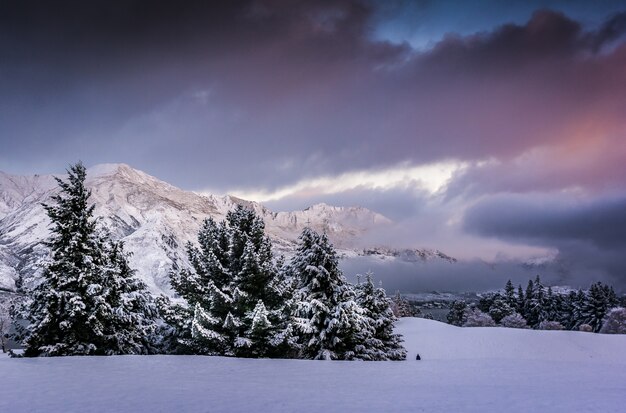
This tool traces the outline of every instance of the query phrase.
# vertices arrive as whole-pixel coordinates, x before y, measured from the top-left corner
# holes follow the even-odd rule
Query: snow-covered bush
[[[602,328],[600,329],[600,333],[609,334],[626,334],[626,308],[622,307],[618,307],[610,310],[604,320]]]
[[[504,317],[500,322],[501,326],[509,328],[517,328],[524,329],[528,328],[526,320],[518,313],[514,313]]]
[[[593,328],[591,325],[587,324],[581,324],[579,327],[579,331],[584,332],[593,332]]]
[[[494,321],[490,315],[482,312],[478,309],[474,308],[472,309],[468,309],[466,318],[466,322],[462,325],[465,327],[495,327],[496,325]]]
[[[506,297],[500,296],[502,295],[497,295],[489,308],[488,313],[497,324],[505,317],[514,313],[515,309],[508,304]]]
[[[562,324],[556,321],[543,321],[539,323],[538,329],[543,330],[564,330],[564,328]]]

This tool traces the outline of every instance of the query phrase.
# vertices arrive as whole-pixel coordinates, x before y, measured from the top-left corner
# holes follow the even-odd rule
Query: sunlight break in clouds
[[[391,168],[374,171],[365,170],[348,172],[337,176],[325,176],[302,180],[292,185],[284,186],[275,190],[240,190],[228,191],[232,195],[245,199],[260,202],[274,201],[290,197],[309,197],[313,195],[327,195],[340,193],[355,188],[378,190],[384,190],[394,188],[406,188],[411,187],[433,195],[443,189],[455,174],[463,171],[468,167],[468,163],[450,160],[417,166],[409,166],[408,163],[403,163]],[[202,193],[211,193],[211,191],[202,191]]]

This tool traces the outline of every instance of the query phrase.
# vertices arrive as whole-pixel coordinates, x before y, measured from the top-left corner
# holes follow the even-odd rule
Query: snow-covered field
[[[577,332],[517,330],[500,328],[458,328],[430,320],[405,318],[398,322],[397,330],[405,336],[409,357],[405,362],[332,362],[289,360],[261,360],[190,356],[143,356],[12,359],[0,356],[0,412],[277,412],[604,412],[626,412],[626,336],[603,335]],[[417,351],[422,357],[422,361],[415,361]]]

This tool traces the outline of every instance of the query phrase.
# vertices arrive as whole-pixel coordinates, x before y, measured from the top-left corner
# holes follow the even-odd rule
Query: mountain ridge
[[[86,186],[92,191],[91,202],[95,204],[94,214],[115,239],[123,240],[128,251],[132,253],[131,264],[153,293],[171,294],[168,273],[188,264],[184,246],[189,242],[195,242],[202,221],[210,216],[220,222],[239,203],[251,208],[265,221],[267,233],[273,241],[277,254],[289,255],[303,227],[309,226],[319,231],[325,231],[342,256],[372,255],[389,259],[402,259],[407,256],[424,260],[435,259],[454,260],[439,251],[423,250],[395,250],[385,247],[364,248],[358,245],[363,236],[392,223],[389,218],[363,207],[340,207],[319,203],[300,211],[274,212],[257,202],[244,200],[228,195],[220,196],[186,191],[125,164],[101,164],[87,169]],[[52,175],[17,176],[0,173],[0,288],[11,289],[36,282],[49,253],[43,242],[49,235],[48,226],[49,222],[43,206],[57,190],[56,181]],[[406,251],[415,251],[407,255]]]

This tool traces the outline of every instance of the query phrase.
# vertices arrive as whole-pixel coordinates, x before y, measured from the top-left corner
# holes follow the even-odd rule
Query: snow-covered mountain
[[[363,248],[359,243],[363,236],[379,227],[392,224],[390,220],[382,215],[361,207],[340,207],[318,204],[302,211],[284,212],[272,212],[260,204],[228,196],[202,195],[180,189],[147,174],[122,164],[104,164],[88,169],[87,185],[92,191],[91,201],[96,204],[95,214],[114,237],[124,240],[128,250],[133,253],[131,264],[153,292],[169,292],[168,271],[187,264],[184,245],[189,241],[194,242],[202,221],[209,216],[219,221],[225,218],[227,212],[240,203],[252,208],[265,220],[268,235],[272,238],[278,254],[289,255],[296,240],[303,227],[308,225],[319,231],[326,231],[340,253],[347,256],[372,255],[393,259],[442,259],[448,261],[454,260],[439,251],[421,250],[408,250],[400,251],[382,247]],[[30,283],[39,273],[49,252],[42,243],[49,235],[47,214],[41,204],[47,202],[57,189],[53,176],[12,176],[0,172],[0,289],[14,289],[19,282]]]

